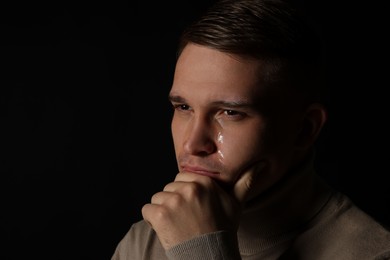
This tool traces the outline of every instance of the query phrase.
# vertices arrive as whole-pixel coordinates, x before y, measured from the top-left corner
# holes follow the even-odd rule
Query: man
[[[328,117],[324,99],[324,87],[321,76],[321,50],[315,33],[307,26],[299,10],[282,1],[268,0],[220,0],[207,13],[183,33],[179,47],[179,54],[169,98],[174,108],[171,128],[179,172],[173,182],[167,184],[162,191],[152,196],[151,201],[142,208],[143,220],[134,224],[116,248],[111,260],[164,259],[333,259],[390,259],[390,232],[359,209],[344,195],[332,189],[317,176],[313,167],[315,155],[314,145]]]

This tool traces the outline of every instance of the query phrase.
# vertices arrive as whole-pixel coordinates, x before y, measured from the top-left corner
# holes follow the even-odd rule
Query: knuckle
[[[203,188],[200,184],[193,182],[189,183],[187,183],[189,184],[182,188],[184,189],[183,190],[184,194],[188,194],[186,195],[190,197],[190,198],[197,197],[202,193],[203,189]]]
[[[165,207],[162,206],[158,207],[158,208],[154,214],[154,218],[159,222],[164,222],[168,219],[169,219],[170,214],[168,209]]]
[[[177,193],[173,193],[175,194],[172,194],[168,202],[169,207],[173,209],[178,208],[179,208],[183,201],[183,197],[179,194]]]

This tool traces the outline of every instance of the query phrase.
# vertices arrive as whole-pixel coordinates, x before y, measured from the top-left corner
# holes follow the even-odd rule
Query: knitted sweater
[[[302,166],[265,193],[248,203],[243,213],[237,234],[231,234],[226,231],[222,231],[201,235],[173,247],[166,251],[162,247],[154,230],[143,220],[133,224],[127,233],[117,246],[111,260],[194,260],[219,259],[230,260],[247,259],[266,260],[277,259],[328,260],[390,260],[390,231],[381,225],[359,208],[345,195],[332,189],[314,172],[313,157]]]

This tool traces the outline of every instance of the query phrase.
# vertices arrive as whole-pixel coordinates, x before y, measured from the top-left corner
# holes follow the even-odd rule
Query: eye
[[[185,111],[190,109],[190,106],[189,106],[185,104],[173,104],[174,109],[176,110]]]
[[[241,114],[237,111],[233,110],[225,110],[224,113],[229,116],[233,116]]]
[[[236,110],[232,110],[228,109],[226,110],[223,111],[223,112],[228,118],[232,119],[237,120],[245,118],[246,114],[242,112]]]

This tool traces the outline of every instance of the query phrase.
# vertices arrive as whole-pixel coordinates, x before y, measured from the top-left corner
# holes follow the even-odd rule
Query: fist
[[[142,209],[142,214],[145,221],[149,223],[156,232],[163,247],[167,249],[173,246],[200,235],[221,230],[226,230],[236,234],[238,228],[242,205],[245,201],[247,195],[250,191],[255,177],[258,173],[258,167],[245,171],[238,180],[232,190],[228,191],[224,190],[216,181],[209,177],[193,173],[181,173],[177,174],[175,180],[164,187],[163,191],[157,193],[152,196],[151,203],[144,205]]]

